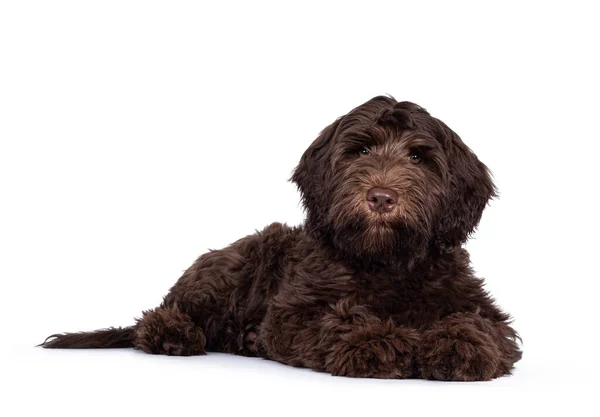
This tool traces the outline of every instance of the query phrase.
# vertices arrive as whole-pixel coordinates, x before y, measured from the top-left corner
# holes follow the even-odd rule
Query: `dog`
[[[180,277],[157,308],[143,312],[132,327],[103,329],[91,332],[54,334],[41,344],[44,348],[135,348],[148,353],[184,356],[205,354],[210,351],[261,357],[338,376],[374,378],[417,378],[460,381],[489,380],[509,373],[522,355],[517,332],[510,326],[511,318],[497,306],[471,268],[469,253],[462,247],[479,222],[484,208],[497,192],[488,169],[448,126],[412,102],[398,102],[390,96],[375,96],[326,127],[304,153],[290,180],[298,186],[307,215],[303,225],[292,227],[277,222],[224,248],[203,254]]]

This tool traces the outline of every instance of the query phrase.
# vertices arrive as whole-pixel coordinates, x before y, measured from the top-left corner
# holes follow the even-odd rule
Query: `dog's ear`
[[[331,153],[329,150],[332,144],[332,141],[344,116],[342,116],[333,123],[324,129],[320,134],[306,150],[302,156],[299,163],[292,176],[291,181],[295,183],[301,193],[304,206],[308,210],[309,214],[322,214],[326,209],[330,192],[331,191],[326,189],[327,184],[331,184],[331,178],[333,174],[331,164],[328,158]]]
[[[445,208],[442,212],[437,235],[440,246],[445,247],[456,247],[464,243],[472,232],[476,229],[482,215],[483,211],[490,199],[496,196],[496,190],[488,169],[462,141],[459,136],[440,121],[447,141],[448,171],[447,175],[448,189]]]

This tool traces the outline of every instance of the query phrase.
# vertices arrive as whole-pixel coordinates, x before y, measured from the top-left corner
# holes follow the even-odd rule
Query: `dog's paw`
[[[180,312],[176,309],[157,308],[157,309],[145,312],[137,324],[135,334],[134,343],[135,347],[148,353],[157,354],[163,354],[175,356],[188,356],[205,354],[205,348],[206,340],[203,331],[193,323],[189,316]]]
[[[489,335],[469,323],[437,326],[436,328],[423,332],[418,355],[421,377],[428,379],[455,381],[486,381],[501,375],[499,369],[501,354],[497,346]]]
[[[395,328],[391,322],[374,326],[357,328],[348,333],[341,335],[340,340],[333,347],[326,360],[326,370],[335,376],[375,378],[407,378],[412,376],[413,372],[414,351],[418,338],[417,332],[411,329]]]

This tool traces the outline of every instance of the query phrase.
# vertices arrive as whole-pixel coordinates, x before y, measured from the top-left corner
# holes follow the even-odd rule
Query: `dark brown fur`
[[[202,254],[174,285],[159,307],[145,312],[132,327],[52,336],[41,346],[48,348],[103,348],[132,346],[152,354],[199,355],[212,350],[267,358],[288,364],[349,377],[404,378],[412,377],[464,381],[487,380],[507,374],[521,357],[516,333],[509,325],[509,318],[482,288],[482,281],[474,276],[467,251],[461,247],[478,224],[484,207],[496,192],[487,169],[452,130],[415,104],[380,96],[372,99],[330,124],[304,153],[292,179],[301,191],[308,218],[303,226],[293,227],[275,223],[222,249]],[[371,212],[364,195],[373,186],[395,190],[399,202],[390,213]]]

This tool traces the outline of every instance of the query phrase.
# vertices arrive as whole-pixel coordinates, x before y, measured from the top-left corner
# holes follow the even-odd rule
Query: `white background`
[[[0,2],[0,174],[1,384],[0,414],[5,415],[262,415],[434,415],[503,415],[550,411],[597,416],[598,371],[598,201],[599,28],[593,2],[428,2],[276,2],[21,1]],[[184,269],[209,248],[219,248],[274,221],[300,224],[303,214],[295,187],[287,181],[302,152],[327,124],[373,96],[385,93],[420,104],[451,126],[491,169],[502,196],[491,203],[469,248],[475,268],[503,308],[510,312],[524,341],[524,356],[512,376],[485,383],[356,380],[337,378],[262,360],[215,354],[193,358],[153,357],[133,350],[89,351],[51,351],[33,347],[51,333],[131,324],[143,309],[155,307]]]

